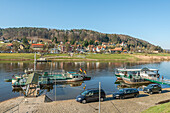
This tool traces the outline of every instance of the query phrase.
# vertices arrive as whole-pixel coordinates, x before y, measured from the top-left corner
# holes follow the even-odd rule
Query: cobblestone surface
[[[50,102],[48,103],[44,103],[44,100],[45,96],[41,96],[37,98],[28,98],[20,97],[8,100],[0,103],[0,112],[4,112],[10,108],[17,105],[19,102],[19,113],[64,113],[94,113],[98,112],[98,109],[99,103],[97,102],[88,103],[84,104],[76,102],[75,99],[59,101]],[[147,109],[152,106],[155,106],[155,104],[161,101],[167,100],[170,99],[170,88],[166,88],[165,90],[164,88],[162,94],[157,94],[149,95],[145,93],[141,92],[140,91],[140,96],[137,98],[130,98],[121,100],[119,99],[112,99],[112,96],[110,95],[109,94],[104,102],[101,102],[101,113],[139,113]],[[18,112],[18,106],[7,112],[12,112],[12,110]]]

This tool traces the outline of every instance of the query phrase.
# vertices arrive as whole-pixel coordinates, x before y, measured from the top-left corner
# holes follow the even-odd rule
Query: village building
[[[95,44],[99,44],[99,41],[97,40],[95,40]]]
[[[110,49],[109,52],[112,53],[121,53],[123,51],[122,47],[117,47],[114,49]]]
[[[123,42],[119,45],[123,47],[127,45]]]
[[[56,48],[52,48],[48,51],[50,51],[50,53],[54,54],[58,54],[60,51]]]
[[[20,44],[19,48],[21,49],[19,50],[24,50],[25,48],[26,47],[22,44]]]
[[[36,50],[40,51],[38,50],[43,50],[44,44],[32,44],[31,47],[32,49],[38,51]]]
[[[110,44],[106,42],[102,42],[102,46],[108,46]]]
[[[13,45],[12,43],[8,44],[7,47],[8,49],[12,49]]]

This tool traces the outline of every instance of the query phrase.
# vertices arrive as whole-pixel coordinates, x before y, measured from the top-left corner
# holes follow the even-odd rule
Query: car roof
[[[148,84],[151,85],[161,85],[159,84]]]
[[[87,91],[98,90],[100,89],[98,88],[90,88],[92,89],[87,89]],[[102,88],[101,90],[103,90]]]
[[[125,90],[130,90],[128,89],[133,90],[131,89],[136,90],[138,89],[135,88],[122,88]]]

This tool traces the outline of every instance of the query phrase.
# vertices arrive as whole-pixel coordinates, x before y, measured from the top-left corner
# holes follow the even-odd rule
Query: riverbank
[[[16,112],[17,112],[19,108],[19,112],[26,113],[26,112],[47,113],[51,113],[55,112],[60,113],[81,113],[87,113],[98,112],[98,107],[99,103],[97,102],[95,102],[84,104],[79,103],[74,100],[76,99],[66,100],[57,101],[49,102],[43,102],[45,101],[45,97],[43,94],[42,96],[35,98],[28,98],[20,97],[12,99],[6,101],[0,102],[0,111],[3,112],[4,112],[13,107],[15,107],[14,108],[8,111],[9,112],[13,111],[11,110],[16,110]],[[157,94],[149,95],[140,91],[140,96],[137,98],[132,98],[120,100],[121,99],[112,99],[112,95],[108,95],[104,102],[101,102],[101,112],[104,113],[120,113],[118,112],[125,113],[139,113],[151,107],[156,105],[158,102],[170,99],[170,88],[164,88],[161,94]],[[20,105],[16,107],[15,106],[19,104]]]
[[[151,62],[149,61],[155,62],[166,61],[170,61],[170,54],[163,54],[165,53],[157,54],[96,54],[90,53],[92,54],[75,54],[72,56],[71,56],[68,54],[47,54],[42,57],[46,58],[47,60],[56,61],[105,61],[124,62]],[[0,53],[0,61],[33,61],[34,57],[34,53]],[[40,58],[41,55],[39,54],[37,54],[37,58]]]

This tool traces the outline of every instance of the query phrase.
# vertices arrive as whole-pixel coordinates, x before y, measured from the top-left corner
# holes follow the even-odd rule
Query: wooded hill
[[[117,34],[107,34],[94,31],[90,30],[82,29],[62,30],[54,29],[40,28],[26,27],[23,27],[19,28],[10,28],[0,29],[0,35],[1,39],[3,37],[6,39],[21,39],[24,37],[36,37],[40,39],[48,39],[52,40],[57,39],[58,42],[61,41],[65,42],[70,41],[73,45],[75,41],[82,43],[86,41],[93,41],[98,40],[100,44],[103,42],[111,42],[118,45],[119,44],[123,42],[127,45],[127,48],[145,48],[149,50],[158,50],[162,51],[162,48],[158,46],[156,46],[146,41],[132,37],[127,35]]]

